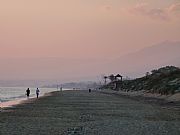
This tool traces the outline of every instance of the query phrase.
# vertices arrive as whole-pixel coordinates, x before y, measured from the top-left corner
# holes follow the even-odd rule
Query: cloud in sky
[[[102,12],[106,12],[106,13],[111,11],[113,9],[112,5],[108,5],[110,4],[106,5],[102,5],[100,8],[100,9]]]
[[[103,7],[107,10],[111,10],[112,8],[112,6],[110,5],[104,5]]]
[[[168,8],[168,12],[174,15],[180,19],[180,3],[175,3],[177,4],[173,4]]]
[[[180,3],[177,3],[173,4],[166,8],[150,8],[148,3],[138,3],[140,4],[136,4],[135,6],[128,9],[129,12],[136,15],[146,16],[152,19],[158,20],[167,21],[174,19],[174,18],[179,19],[180,19]]]

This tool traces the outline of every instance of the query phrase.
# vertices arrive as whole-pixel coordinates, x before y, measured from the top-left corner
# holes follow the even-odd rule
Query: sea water
[[[5,102],[15,100],[26,98],[26,92],[27,88],[21,87],[0,87],[0,103],[3,102]],[[58,91],[57,90],[56,88],[39,88],[40,92],[40,96],[44,95],[46,93],[54,91]],[[30,88],[30,97],[35,97],[36,95],[36,89],[38,88]]]

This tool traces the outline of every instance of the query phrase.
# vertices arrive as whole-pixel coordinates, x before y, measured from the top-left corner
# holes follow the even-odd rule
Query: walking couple
[[[27,98],[29,98],[30,94],[30,90],[29,87],[26,91]],[[37,99],[39,96],[40,91],[39,88],[36,89],[36,93]]]

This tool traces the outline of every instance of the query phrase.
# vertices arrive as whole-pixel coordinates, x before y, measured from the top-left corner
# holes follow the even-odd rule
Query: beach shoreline
[[[26,100],[28,101],[11,108],[8,108],[1,112],[0,119],[0,134],[4,135],[19,134],[42,134],[46,135],[52,134],[56,135],[63,134],[61,135],[76,134],[99,135],[120,134],[130,134],[139,135],[139,133],[150,135],[155,134],[161,134],[162,132],[166,135],[179,135],[179,123],[180,118],[179,111],[175,110],[171,110],[162,108],[158,106],[149,104],[142,102],[137,101],[130,98],[121,96],[117,96],[113,94],[106,94],[99,91],[94,90],[90,93],[86,90],[80,90],[76,91],[70,90],[72,91],[57,91],[49,93],[38,100],[34,99]]]
[[[25,103],[32,102],[38,98],[35,97],[32,97],[28,98],[22,98],[8,101],[2,102],[1,101],[0,106],[1,110],[4,109],[13,107],[17,105]],[[44,95],[39,96],[38,100],[39,99],[47,96],[51,96],[53,92],[56,92],[56,91],[52,91],[52,92],[48,92],[43,94]]]
[[[162,107],[176,108],[176,109],[180,110],[180,108],[179,103],[180,105],[179,95],[180,93],[176,94],[178,95],[178,98],[172,98],[176,96],[174,95],[168,95],[168,96],[156,94],[144,93],[143,91],[137,92],[131,92],[117,91],[106,89],[99,91],[95,91],[97,92],[118,96],[120,96],[134,100],[137,100],[141,102],[145,102],[149,104],[154,104],[158,105]],[[32,98],[23,98],[9,101],[3,102],[0,103],[0,108],[3,109],[14,107],[17,105],[27,103],[33,102],[38,99],[35,97],[30,97]],[[57,93],[60,91],[51,91],[53,92],[49,92],[45,93],[38,98],[39,99],[43,98],[47,96],[53,96],[53,93]],[[72,91],[74,90],[70,90],[68,91]]]

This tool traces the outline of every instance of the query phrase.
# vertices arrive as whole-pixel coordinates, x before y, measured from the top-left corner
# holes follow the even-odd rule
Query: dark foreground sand
[[[105,93],[97,92],[88,93],[88,91],[64,91],[62,92],[54,92],[51,96],[47,96],[42,98],[21,104],[11,108],[7,108],[0,112],[0,135],[67,135],[180,135],[180,110],[171,110],[166,108],[162,108],[158,105],[146,103],[128,98]]]

